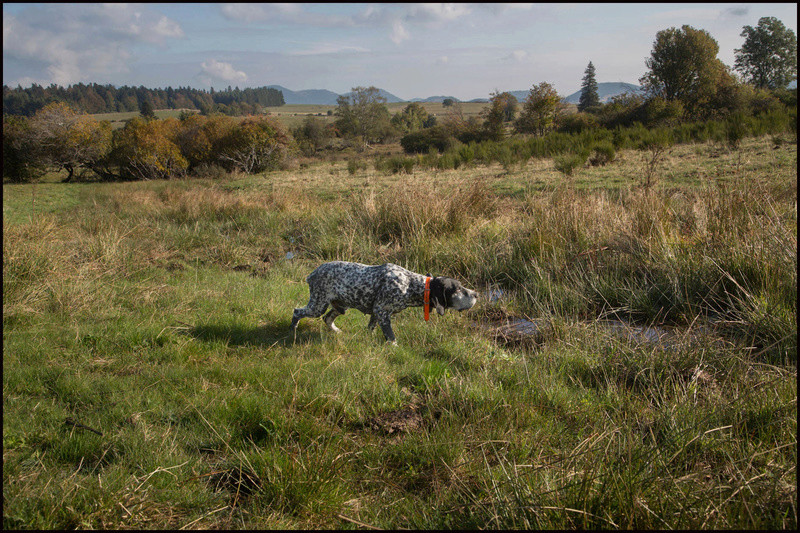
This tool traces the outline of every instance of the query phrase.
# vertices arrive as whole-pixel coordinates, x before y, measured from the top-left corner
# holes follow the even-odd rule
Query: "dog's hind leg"
[[[331,308],[328,312],[323,319],[326,324],[330,330],[336,333],[340,333],[341,330],[334,324],[334,320],[339,316],[345,313],[346,309],[332,302]]]

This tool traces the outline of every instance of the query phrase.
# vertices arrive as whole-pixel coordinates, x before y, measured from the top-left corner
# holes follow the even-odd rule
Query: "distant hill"
[[[622,82],[605,82],[603,83],[598,83],[598,94],[602,103],[610,101],[612,97],[629,92],[634,93],[641,91],[640,86]],[[530,90],[522,91],[509,91],[520,103],[527,99]],[[562,99],[567,103],[578,104],[580,99],[581,92],[580,90]],[[486,99],[476,99],[475,101],[489,101]]]
[[[340,95],[332,91],[317,89],[294,91],[278,85],[271,85],[267,87],[282,91],[285,103],[290,104],[329,105],[337,105],[337,99]],[[621,82],[604,82],[598,84],[598,94],[602,103],[610,101],[612,97],[626,93],[636,93],[641,91],[640,87],[633,84]],[[462,101],[457,98],[450,96],[439,95],[425,98],[414,98],[407,101],[414,102],[432,102],[441,103],[447,98],[451,98],[456,101]],[[387,103],[407,102],[384,89],[379,89],[380,95],[385,98]],[[520,102],[524,101],[529,94],[529,90],[521,90],[517,91],[509,91]],[[564,98],[565,102],[575,104],[579,102],[581,92],[580,90]],[[488,98],[475,98],[466,103],[488,103]],[[348,92],[344,95],[352,94]]]
[[[279,90],[283,93],[285,104],[292,104],[321,105],[337,105],[338,94],[328,90],[311,89],[309,90],[293,91],[279,85],[271,85],[267,87]]]
[[[406,101],[384,90],[379,88],[378,90],[380,95],[381,96],[386,99],[386,103],[393,103],[402,102]],[[345,96],[349,96],[353,92],[344,93]],[[336,104],[336,102],[333,103]]]
[[[451,99],[456,102],[460,102],[460,99],[450,96],[433,96],[426,98],[414,98],[410,100],[410,102],[431,103],[442,103],[446,99]]]
[[[295,91],[291,90],[279,85],[271,85],[267,87],[279,90],[283,93],[284,100],[286,104],[323,105],[337,105],[337,100],[340,95],[332,91],[321,89],[314,89]],[[403,100],[392,94],[380,88],[379,90],[380,95],[385,98],[388,103],[402,102]],[[349,92],[344,95],[352,94]]]
[[[601,83],[598,83],[598,93],[601,103],[607,103],[615,96],[627,93],[637,94],[641,92],[642,90],[640,86],[622,82],[605,82]],[[568,103],[577,104],[580,102],[581,90],[579,90],[563,99]]]

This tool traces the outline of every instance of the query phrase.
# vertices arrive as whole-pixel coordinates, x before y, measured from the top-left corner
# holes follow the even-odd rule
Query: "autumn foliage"
[[[40,176],[48,170],[68,170],[67,182],[72,179],[77,168],[84,169],[103,179],[122,179],[141,180],[179,178],[201,168],[215,165],[228,172],[258,173],[277,168],[283,163],[295,142],[283,126],[266,116],[251,116],[242,120],[220,115],[205,116],[193,115],[180,120],[173,118],[158,120],[136,117],[128,121],[124,127],[112,132],[109,122],[98,122],[88,115],[77,113],[65,103],[54,103],[46,106],[29,119],[22,117],[4,117],[3,134],[3,176],[10,181],[26,181]]]

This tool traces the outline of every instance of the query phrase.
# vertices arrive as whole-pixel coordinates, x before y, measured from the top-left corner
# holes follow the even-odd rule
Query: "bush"
[[[189,165],[176,143],[179,124],[178,119],[154,120],[146,120],[136,116],[128,122],[123,129],[114,132],[110,157],[120,170],[120,175],[124,178],[147,180],[152,179],[164,179],[184,176]]]
[[[360,159],[350,159],[347,164],[348,171],[350,175],[354,175],[360,170],[366,170],[367,166],[366,162]]]
[[[600,125],[596,117],[590,113],[584,112],[580,112],[562,117],[560,126],[558,130],[559,131],[567,133],[579,133],[586,130],[598,128]]]
[[[210,179],[214,180],[219,179],[225,179],[231,175],[224,169],[220,165],[203,163],[193,169],[193,175],[198,178],[205,179]]]
[[[584,165],[587,158],[586,152],[579,152],[577,153],[569,152],[553,158],[555,169],[567,176],[572,176],[575,169]]]
[[[594,154],[590,157],[589,162],[592,166],[603,166],[615,160],[616,152],[612,143],[610,142],[605,142],[594,147]]]
[[[214,148],[214,152],[217,159],[223,167],[230,171],[236,169],[246,173],[258,173],[278,168],[284,161],[288,154],[292,138],[281,124],[268,117],[257,117],[253,116],[245,119],[227,131]]]
[[[448,134],[446,130],[440,126],[435,126],[430,128],[412,132],[402,137],[400,141],[401,146],[406,153],[424,154],[429,152],[431,148],[435,148],[438,152],[443,153],[453,146],[454,142],[454,138]]]
[[[725,139],[730,149],[734,149],[738,148],[740,141],[748,132],[747,118],[744,113],[740,111],[733,114],[725,121]]]
[[[10,116],[4,115],[2,135],[3,141],[3,152],[2,156],[3,164],[3,178],[11,182],[26,182],[37,178],[44,174],[46,170],[43,160],[39,154],[38,147],[32,136],[29,119],[21,116]]]
[[[408,174],[412,174],[415,159],[413,158],[397,156],[386,158],[379,158],[375,163],[375,168],[377,171],[395,174],[400,172]]]

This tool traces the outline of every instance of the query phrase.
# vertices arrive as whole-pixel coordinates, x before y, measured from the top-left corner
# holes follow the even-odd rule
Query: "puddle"
[[[634,346],[650,346],[673,350],[686,345],[695,344],[714,334],[713,322],[708,326],[696,326],[688,330],[680,330],[676,328],[655,326],[638,326],[622,320],[599,320],[591,322],[585,322],[584,325]],[[549,320],[504,316],[499,320],[487,319],[481,322],[473,321],[472,326],[489,332],[498,340],[508,344],[532,343],[537,344],[543,341],[543,334],[551,325]],[[496,286],[488,286],[483,292],[489,304],[496,304],[510,295]],[[497,305],[491,305],[491,309],[496,309]]]
[[[617,320],[606,320],[596,322],[597,327],[615,336],[634,344],[660,344],[665,345],[674,342],[677,335],[659,327],[635,326],[625,322]]]
[[[495,303],[501,299],[504,295],[504,293],[501,289],[494,287],[488,287],[485,292],[486,298],[489,303]]]
[[[707,336],[713,333],[712,328],[703,326],[694,328],[691,332],[681,331],[655,326],[638,326],[619,320],[601,320],[595,322],[585,323],[590,327],[610,336],[638,347],[642,346],[657,347],[667,350],[675,350],[682,346],[698,343]],[[504,320],[497,322],[473,322],[473,326],[489,332],[494,338],[507,344],[531,343],[536,344],[543,342],[543,334],[551,325],[548,319],[529,319],[517,317],[508,317]]]

